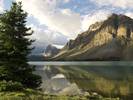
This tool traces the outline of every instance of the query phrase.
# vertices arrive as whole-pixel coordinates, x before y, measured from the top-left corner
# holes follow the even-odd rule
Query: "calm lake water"
[[[92,66],[90,65],[97,66],[133,66],[133,62],[129,61],[94,61],[90,62],[86,61],[65,61],[67,62],[59,61],[51,61],[53,62],[49,61],[43,61],[45,62],[42,61],[38,62],[40,61],[34,62],[36,61],[32,62],[29,62],[29,64],[34,65],[71,65],[86,66]]]
[[[42,77],[42,83],[41,87],[46,93],[63,94],[79,94],[83,92],[84,91],[90,92],[94,92],[105,95],[122,96],[129,96],[133,95],[133,62],[116,61],[112,61],[110,62],[104,61],[80,62],[58,62],[54,61],[56,62],[29,62],[29,64],[34,65],[36,65],[36,72],[34,72]]]

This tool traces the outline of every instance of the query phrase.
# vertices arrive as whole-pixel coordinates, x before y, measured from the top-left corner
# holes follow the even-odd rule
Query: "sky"
[[[2,13],[5,9],[9,9],[11,5],[12,1],[16,1],[17,2],[22,1],[23,7],[23,8],[27,13],[28,11],[27,26],[32,28],[34,30],[34,34],[30,37],[36,40],[35,45],[44,45],[52,44],[61,46],[62,45],[66,44],[66,42],[70,39],[74,39],[80,33],[87,30],[91,24],[95,23],[95,22],[104,20],[108,18],[111,14],[111,13],[124,14],[132,18],[133,18],[133,0],[4,0],[0,0],[0,13]]]

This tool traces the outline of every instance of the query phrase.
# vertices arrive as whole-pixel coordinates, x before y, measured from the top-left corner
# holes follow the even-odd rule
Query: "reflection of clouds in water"
[[[77,84],[79,85],[81,82],[83,86],[79,87],[82,89],[84,88],[84,84],[85,85],[87,90],[91,89],[90,88],[97,92],[97,89],[98,88],[101,88],[102,90],[101,86],[105,86],[104,88],[108,90],[109,89],[108,86],[106,86],[106,83],[110,84],[114,86],[118,84],[121,88],[123,83],[124,85],[126,81],[127,82],[130,84],[132,84],[133,69],[132,65],[133,66],[132,62],[115,62],[111,61],[113,62],[92,62],[94,63],[87,62],[90,64],[86,65],[87,63],[80,63],[80,66],[75,66],[76,65],[75,63],[73,67],[73,64],[70,65],[70,62],[69,64],[64,62],[64,65],[68,65],[63,67],[61,67],[62,63],[59,65],[58,65],[60,62],[55,63],[53,62],[52,66],[47,64],[51,63],[49,62],[50,63],[44,64],[48,65],[46,66],[45,67],[43,62],[43,66],[37,67],[40,69],[36,71],[38,75],[41,75],[42,77],[42,82],[43,82],[41,87],[43,88],[44,92],[54,94],[69,94],[76,93],[76,94],[80,93],[82,94],[81,90],[78,88]],[[68,76],[66,77],[72,79],[78,84],[72,83],[67,79],[59,72],[54,71],[57,69],[61,70],[60,67]],[[124,86],[127,88],[130,86],[127,84]],[[87,83],[88,84],[88,82],[90,87],[86,86]],[[98,87],[95,89],[94,85]],[[53,64],[54,64],[56,65],[54,67]],[[115,88],[118,89],[119,91],[119,88]],[[128,80],[127,78],[128,76]],[[120,66],[121,65],[123,66]],[[130,66],[127,66],[128,65]],[[72,73],[74,74],[71,74]]]
[[[63,78],[67,78],[62,74],[58,74],[53,77],[50,79],[54,79]]]
[[[55,94],[62,93],[62,91],[66,94],[71,92],[69,91],[73,91],[70,89],[74,89],[76,91],[78,91],[73,93],[79,93],[79,90],[77,86],[76,85],[76,88],[74,84],[69,82],[69,80],[67,80],[67,79],[64,75],[60,73],[55,73],[54,71],[56,70],[52,68],[58,67],[56,66],[51,66],[47,65],[43,66],[41,65],[36,67],[36,72],[34,72],[42,77],[42,83],[41,87],[43,91],[44,90],[45,93],[50,93]]]

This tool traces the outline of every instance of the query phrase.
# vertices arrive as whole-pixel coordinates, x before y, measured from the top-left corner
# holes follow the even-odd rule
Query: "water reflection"
[[[38,74],[42,76],[42,78],[43,82],[42,87],[45,93],[62,94],[73,94],[73,95],[77,94],[81,94],[86,92],[91,93],[93,92],[107,96],[132,96],[133,94],[133,66],[132,62],[121,62],[123,63],[117,62],[95,62],[97,63],[91,62],[86,62],[82,63],[78,62],[79,63],[67,62],[63,62],[59,63],[55,62],[34,62],[33,65],[37,65],[36,70],[37,68],[36,74]]]

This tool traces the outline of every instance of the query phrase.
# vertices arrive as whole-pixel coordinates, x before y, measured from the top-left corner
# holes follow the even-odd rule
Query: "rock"
[[[53,60],[120,60],[125,59],[123,54],[124,54],[125,49],[128,49],[128,45],[133,41],[133,19],[130,18],[124,15],[122,15],[112,14],[108,19],[102,22],[96,22],[95,24],[91,25],[87,31],[80,34],[79,34],[75,40],[70,40],[60,51],[57,55],[53,57]],[[133,58],[133,57],[129,57],[132,58]]]
[[[48,45],[46,48],[45,53],[44,51],[44,56],[47,57],[52,57],[58,53],[59,53],[59,50],[61,50],[52,45]]]
[[[61,91],[60,90],[59,94],[64,95],[77,95],[81,94],[81,92],[77,85],[74,83],[65,88]]]

